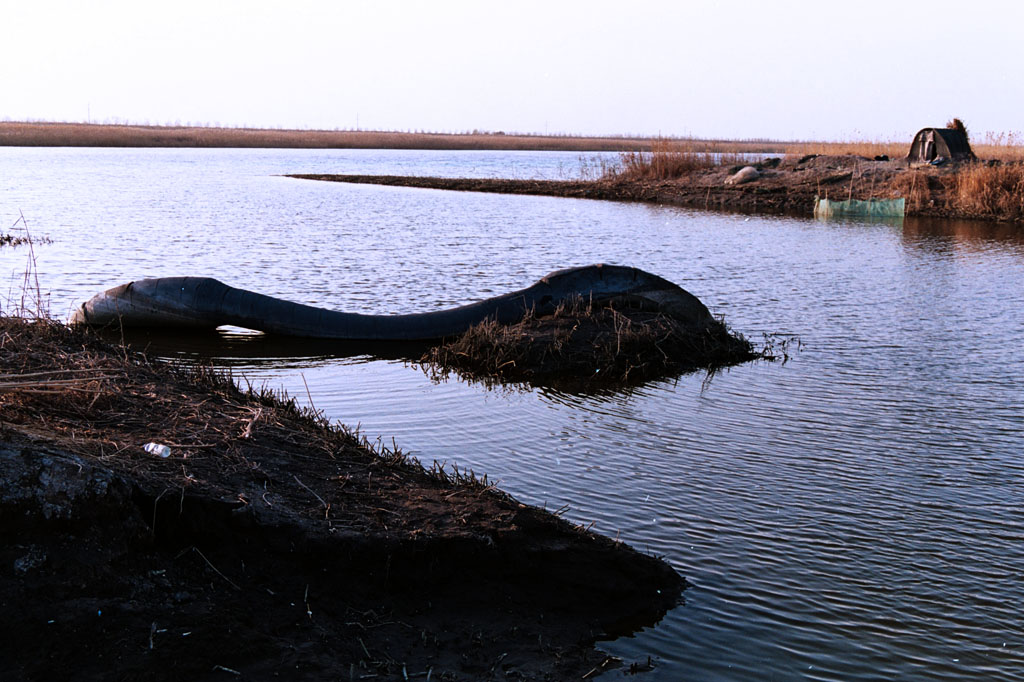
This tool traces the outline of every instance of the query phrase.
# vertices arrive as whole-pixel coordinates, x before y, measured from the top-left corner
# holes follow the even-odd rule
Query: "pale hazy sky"
[[[462,132],[474,129],[497,131],[687,135],[698,137],[812,139],[902,139],[923,126],[942,125],[954,115],[964,119],[973,133],[1024,130],[1024,4],[1018,0],[957,2],[860,1],[843,3],[791,1],[676,2],[620,1],[413,2],[193,1],[68,2],[0,0],[0,119],[184,122],[236,125]]]

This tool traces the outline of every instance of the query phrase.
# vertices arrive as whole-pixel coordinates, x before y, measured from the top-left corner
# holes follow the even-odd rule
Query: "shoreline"
[[[319,174],[289,174],[285,177],[310,180],[434,189],[650,203],[706,210],[804,216],[812,215],[816,197],[840,200],[906,198],[906,216],[962,219],[1019,223],[1024,221],[1018,214],[1006,215],[986,205],[974,210],[965,210],[953,204],[957,173],[967,166],[953,165],[911,168],[903,160],[877,161],[859,157],[810,155],[802,158],[775,158],[752,164],[761,174],[756,180],[740,184],[725,183],[741,166],[723,166],[686,172],[679,178],[667,180],[635,180],[611,177],[594,180],[541,180],[450,178],[412,176]]]
[[[1018,146],[980,145],[978,153],[993,157],[990,161],[947,163],[941,166],[910,166],[904,158],[859,156],[877,145],[827,142],[746,141],[519,134],[499,132],[425,133],[375,131],[301,130],[67,123],[0,122],[0,147],[342,149],[481,151],[555,151],[584,153],[622,153],[626,168],[651,153],[658,164],[662,157],[684,156],[742,164],[685,170],[672,179],[650,179],[644,174],[628,178],[616,168],[600,179],[570,181],[430,178],[419,177],[291,174],[287,177],[444,189],[632,201],[733,212],[805,215],[813,212],[815,196],[836,201],[905,198],[905,216],[948,218],[1024,223],[1024,204],[1020,189],[1024,182],[1024,160]],[[759,170],[754,181],[727,185],[725,181],[748,163]],[[902,153],[900,145],[886,144],[887,154]],[[745,153],[767,158],[757,162],[743,161]]]
[[[4,538],[0,602],[7,612],[0,633],[8,648],[0,666],[0,676],[21,679],[83,678],[207,679],[229,670],[250,679],[344,679],[366,675],[396,680],[429,675],[434,679],[469,680],[504,673],[525,680],[577,678],[612,664],[594,646],[603,635],[624,635],[655,622],[676,604],[686,583],[667,563],[510,498],[485,480],[435,465],[428,470],[394,450],[375,448],[317,414],[269,393],[243,393],[228,379],[203,370],[183,371],[100,342],[91,334],[55,323],[0,318],[6,353],[0,362],[0,533]],[[169,445],[165,456],[144,450],[147,441]]]

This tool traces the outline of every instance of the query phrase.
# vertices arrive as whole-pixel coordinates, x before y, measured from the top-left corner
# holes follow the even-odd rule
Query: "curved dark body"
[[[594,265],[553,272],[528,288],[461,307],[433,312],[399,315],[366,315],[334,311],[299,304],[236,288],[211,278],[187,277],[143,279],[107,290],[82,304],[71,316],[71,322],[98,326],[212,328],[223,325],[233,325],[272,334],[312,338],[360,340],[431,340],[461,334],[474,325],[491,318],[506,325],[520,320],[531,309],[542,315],[552,312],[563,301],[576,295],[597,301],[623,299],[654,307],[686,323],[703,327],[712,317],[700,300],[669,281],[636,268],[607,265]]]

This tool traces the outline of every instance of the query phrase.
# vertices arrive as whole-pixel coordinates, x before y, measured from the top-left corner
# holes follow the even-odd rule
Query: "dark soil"
[[[815,196],[835,200],[903,197],[907,199],[907,215],[971,218],[990,218],[965,214],[950,207],[948,181],[959,167],[952,163],[939,167],[927,166],[911,169],[904,160],[877,161],[855,156],[809,156],[776,158],[752,165],[760,170],[760,177],[755,181],[737,185],[726,185],[725,181],[743,166],[727,166],[689,171],[681,177],[667,180],[633,180],[613,177],[578,181],[440,178],[430,177],[303,174],[289,175],[295,178],[356,183],[471,191],[539,195],[666,204],[704,209],[796,215],[809,215],[813,212]]]
[[[480,480],[436,467],[429,471],[389,448],[372,449],[350,433],[273,395],[239,392],[230,381],[207,372],[175,370],[58,324],[1,318],[0,323],[0,538],[0,680],[338,679],[531,680],[578,679],[603,663],[593,641],[605,633],[621,634],[652,623],[676,603],[685,582],[665,563],[516,501]],[[164,459],[142,449],[147,442],[167,444],[171,454]]]

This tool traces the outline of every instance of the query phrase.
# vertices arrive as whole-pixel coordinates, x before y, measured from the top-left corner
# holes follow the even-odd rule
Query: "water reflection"
[[[906,217],[902,216],[887,216],[883,217],[877,216],[847,217],[833,217],[815,216],[814,219],[817,223],[832,225],[841,225],[843,224],[855,226],[875,225],[898,228],[902,228],[905,223]]]
[[[903,226],[903,241],[909,246],[931,248],[939,244],[949,245],[951,253],[958,249],[975,250],[996,248],[1024,254],[1024,225],[986,221],[949,219],[945,220],[928,219],[917,217],[906,217]]]
[[[728,367],[681,371],[676,374],[650,379],[608,383],[576,377],[564,377],[538,382],[509,382],[487,377],[475,378],[452,371],[436,370],[419,362],[429,347],[429,343],[404,341],[362,341],[294,338],[224,327],[213,330],[144,329],[99,329],[100,336],[112,344],[124,344],[151,357],[189,365],[211,365],[228,369],[297,369],[302,370],[342,365],[365,364],[381,361],[398,362],[421,369],[433,383],[460,382],[504,394],[535,391],[545,400],[561,405],[583,407],[592,404],[627,401],[648,387],[670,390],[685,375],[700,375],[705,388],[709,386],[714,376]]]
[[[293,367],[311,366],[334,360],[350,363],[369,362],[380,360],[417,360],[427,348],[426,344],[400,341],[358,341],[296,338],[258,333],[245,333],[224,329],[197,331],[149,329],[101,330],[102,336],[112,343],[124,342],[134,349],[156,357],[189,359],[227,366],[245,365],[255,367],[260,365],[279,366],[283,363]]]

